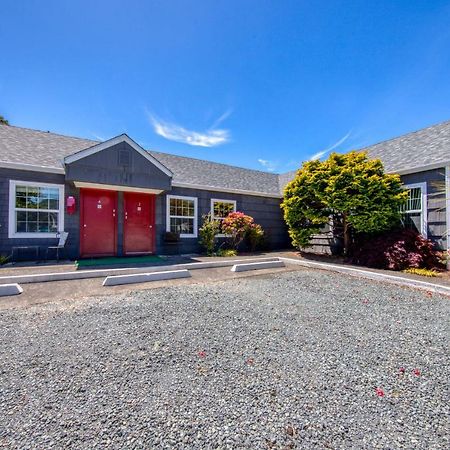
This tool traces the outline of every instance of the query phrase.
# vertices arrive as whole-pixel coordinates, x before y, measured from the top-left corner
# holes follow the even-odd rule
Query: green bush
[[[6,264],[9,260],[10,257],[6,255],[0,255],[0,265],[2,265]]]
[[[439,272],[435,271],[437,270],[418,268],[409,268],[402,271],[406,273],[418,275],[428,277],[437,277],[439,276]]]
[[[220,223],[218,220],[214,220],[211,216],[211,214],[202,215],[203,223],[199,230],[199,235],[200,237],[199,242],[205,249],[208,256],[213,255],[216,243],[216,237],[220,231]]]
[[[235,256],[237,255],[237,251],[234,249],[227,249],[219,248],[217,252],[216,251],[215,256],[224,257],[230,257]]]
[[[246,215],[241,212],[233,212],[223,219],[222,224],[222,231],[227,236],[230,246],[237,251],[244,240],[247,240],[250,246],[255,248],[262,239],[264,235],[264,233],[260,225],[255,223],[253,217]]]

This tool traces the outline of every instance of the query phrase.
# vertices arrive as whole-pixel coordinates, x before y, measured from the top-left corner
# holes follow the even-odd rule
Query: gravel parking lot
[[[214,448],[445,449],[449,448],[449,327],[450,299],[432,294],[321,271],[304,270],[260,275],[240,279],[170,287],[34,306],[0,312],[0,447],[25,449],[30,448]]]

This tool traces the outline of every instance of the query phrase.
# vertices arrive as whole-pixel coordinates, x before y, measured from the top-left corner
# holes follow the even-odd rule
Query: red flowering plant
[[[222,231],[227,236],[231,246],[237,250],[246,237],[250,242],[251,247],[257,246],[252,243],[256,243],[258,239],[263,237],[264,233],[260,225],[255,223],[253,217],[247,215],[241,212],[232,212],[222,220]]]

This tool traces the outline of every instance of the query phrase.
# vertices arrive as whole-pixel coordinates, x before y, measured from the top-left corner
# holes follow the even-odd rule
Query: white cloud
[[[349,131],[345,136],[340,139],[335,143],[331,146],[324,150],[316,153],[309,158],[310,161],[317,160],[321,158],[325,155],[344,143],[350,136],[351,135],[351,131]]]
[[[258,159],[258,162],[266,169],[271,172],[275,170],[277,166],[277,165],[275,162],[263,159]]]
[[[160,119],[149,113],[149,119],[154,129],[155,133],[169,140],[183,143],[194,146],[208,147],[212,147],[227,143],[230,139],[230,130],[217,128],[217,126],[227,118],[231,114],[231,110],[228,110],[214,122],[213,126],[203,132],[189,130],[177,124],[168,122]]]

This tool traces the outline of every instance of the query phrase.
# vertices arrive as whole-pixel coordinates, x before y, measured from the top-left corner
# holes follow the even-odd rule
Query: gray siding
[[[40,238],[36,239],[25,238],[27,239],[20,238],[8,239],[9,213],[9,180],[26,181],[33,181],[43,183],[60,184],[64,184],[64,175],[7,169],[0,168],[0,254],[11,254],[12,246],[41,246],[41,254],[45,254],[45,250],[48,246],[57,244],[57,239]],[[24,257],[27,258],[27,252],[22,252]]]
[[[441,249],[446,249],[447,241],[446,231],[447,229],[446,218],[445,173],[445,168],[444,168],[404,175],[401,177],[403,184],[422,183],[426,182],[427,188],[427,205],[428,209],[427,214],[427,237],[433,241]]]
[[[166,194],[190,196],[198,198],[198,227],[202,224],[201,216],[210,212],[210,203],[212,198],[236,200],[237,210],[253,216],[256,222],[260,224],[266,232],[269,248],[277,249],[289,247],[290,243],[280,207],[280,199],[200,190],[195,189],[173,188],[173,189],[157,196],[156,201],[155,227],[156,237],[156,252],[162,254],[175,253],[196,253],[201,251],[197,238],[183,238],[178,246],[172,246],[163,242],[163,236],[166,230]],[[35,239],[8,239],[8,224],[9,180],[34,181],[44,183],[65,184],[65,198],[70,195],[76,198],[76,212],[72,215],[65,214],[65,229],[69,234],[66,246],[66,256],[72,259],[79,258],[80,232],[80,190],[70,181],[64,181],[64,175],[5,169],[0,169],[0,254],[11,254],[12,246],[32,246],[39,245],[41,249],[41,257],[45,256],[46,248],[57,243],[56,239],[41,238]],[[119,192],[118,201],[118,254],[122,254],[123,219],[122,208],[123,194]],[[32,253],[23,252],[22,255],[25,259],[34,257]]]
[[[198,201],[198,226],[200,227],[202,223],[201,216],[210,212],[210,204],[212,198],[230,200],[235,200],[237,210],[254,217],[256,223],[259,223],[263,228],[266,234],[269,247],[273,249],[289,248],[290,243],[280,207],[280,199],[229,193],[182,188],[174,188],[170,191],[157,197],[157,213],[156,218],[157,240],[157,250],[161,253],[165,253],[173,251],[173,247],[164,244],[163,239],[163,235],[166,230],[166,195],[177,195],[193,197],[197,197]],[[179,247],[179,253],[198,253],[201,249],[196,238],[183,238]]]
[[[125,142],[123,142],[74,162],[66,165],[66,179],[75,181],[133,187],[157,189],[163,190],[170,189],[171,182],[171,178],[163,172],[129,145]],[[125,153],[129,160],[129,164],[125,165],[120,163],[121,159],[121,152]]]

